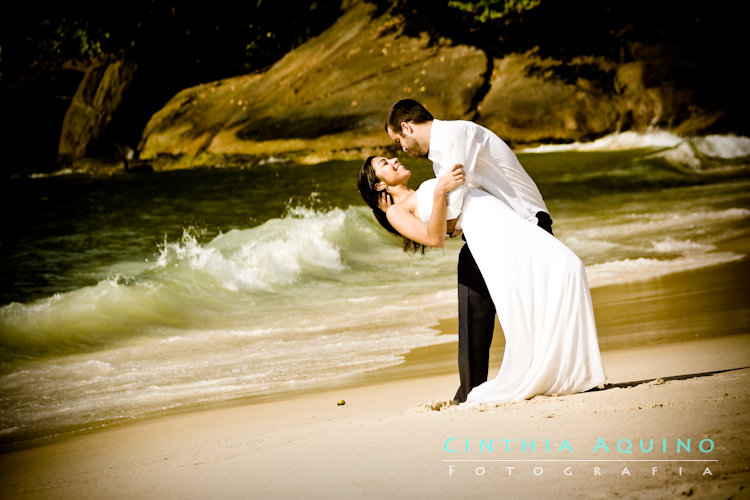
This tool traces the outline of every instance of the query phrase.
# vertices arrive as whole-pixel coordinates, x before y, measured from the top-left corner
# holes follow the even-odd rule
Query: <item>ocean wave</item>
[[[200,279],[210,279],[219,286],[231,291],[268,291],[277,286],[290,285],[307,275],[317,275],[328,272],[342,271],[345,267],[341,260],[340,250],[330,237],[346,223],[346,213],[339,208],[326,213],[319,213],[311,211],[282,219],[272,219],[262,225],[250,229],[234,230],[218,236],[207,244],[200,244],[196,235],[187,230],[179,241],[172,243],[164,242],[155,266],[164,269],[178,268],[179,272],[200,275]]]
[[[654,157],[662,158],[673,166],[699,173],[728,173],[747,169],[750,162],[750,138],[737,136],[719,135],[712,135],[703,137],[691,137],[672,147],[654,154]]]
[[[12,303],[0,308],[0,346],[7,354],[15,352],[28,355],[93,347],[123,337],[138,333],[144,325],[171,322],[169,312],[159,308],[159,286],[146,282],[130,285],[123,285],[116,279],[106,279],[95,285],[56,295],[27,304]]]
[[[572,151],[579,152],[607,152],[633,150],[645,148],[658,150],[651,157],[662,158],[674,166],[697,172],[711,172],[733,170],[747,167],[750,160],[750,138],[736,135],[715,135],[682,137],[668,131],[655,130],[650,132],[641,133],[632,131],[607,135],[592,142],[582,143],[578,142],[559,145],[543,145],[518,151],[525,153],[543,153]]]
[[[661,277],[676,273],[737,261],[743,259],[744,255],[728,252],[717,252],[713,253],[702,253],[694,255],[688,255],[672,259],[648,258],[644,257],[620,260],[591,265],[586,267],[587,277],[592,288],[621,284],[638,282]]]
[[[32,179],[44,178],[64,176],[71,175],[75,173],[73,169],[69,168],[65,168],[49,173],[32,173],[29,177]]]
[[[677,253],[706,253],[710,251],[715,250],[715,246],[711,244],[701,243],[695,242],[689,239],[685,240],[677,239],[669,236],[660,240],[651,242],[651,249],[655,252],[664,254]]]
[[[252,228],[230,231],[201,243],[202,233],[188,227],[178,241],[166,241],[158,247],[158,259],[148,264],[127,261],[114,266],[109,277],[96,284],[24,304],[16,302],[0,307],[0,351],[28,355],[94,348],[159,330],[182,329],[224,321],[246,322],[261,321],[263,307],[287,309],[290,314],[302,313],[305,307],[299,303],[296,313],[293,305],[303,300],[305,295],[325,284],[343,280],[350,274],[353,284],[358,280],[353,268],[368,268],[368,261],[381,250],[403,260],[395,241],[379,228],[362,206],[324,211],[292,207],[285,216]],[[326,297],[322,294],[311,301],[312,306],[345,299],[346,295],[339,286]]]
[[[731,208],[722,210],[699,210],[667,213],[635,214],[627,214],[617,219],[609,221],[607,225],[599,225],[592,227],[582,228],[575,231],[575,235],[579,238],[595,240],[620,237],[646,236],[650,234],[660,234],[665,233],[667,229],[672,232],[676,232],[717,225],[740,221],[750,217],[750,210],[743,208]]]
[[[750,158],[750,138],[746,137],[729,135],[711,135],[703,137],[697,137],[690,139],[700,153],[708,157],[725,159]]]
[[[685,139],[670,132],[661,130],[642,133],[630,131],[608,135],[590,142],[576,142],[567,144],[545,145],[523,149],[518,152],[527,153],[541,153],[575,151],[583,152],[600,151],[619,151],[646,148],[671,148],[683,143]]]

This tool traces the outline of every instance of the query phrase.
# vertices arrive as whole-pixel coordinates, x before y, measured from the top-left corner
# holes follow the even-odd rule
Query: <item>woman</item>
[[[458,222],[490,291],[506,340],[502,365],[496,377],[474,388],[467,397],[467,405],[519,400],[542,394],[570,394],[584,391],[603,384],[606,378],[602,367],[590,294],[583,264],[573,252],[546,231],[520,217],[505,203],[481,190],[469,188]],[[409,189],[407,183],[411,173],[395,158],[369,157],[360,170],[358,185],[361,194],[385,229],[405,238],[405,249],[417,250],[423,246],[443,246],[447,231],[452,229],[445,219],[445,194],[466,181],[460,164],[440,178],[427,181],[416,191]]]

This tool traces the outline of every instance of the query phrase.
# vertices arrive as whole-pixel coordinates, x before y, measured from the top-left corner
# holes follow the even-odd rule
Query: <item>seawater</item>
[[[10,230],[0,245],[0,443],[10,443],[130,420],[171,410],[333,386],[361,373],[400,364],[411,349],[456,340],[433,329],[439,320],[456,315],[455,267],[461,240],[419,256],[405,256],[398,240],[381,229],[356,193],[355,180],[360,162],[329,162],[317,165],[268,164],[250,168],[170,172],[99,179],[62,175],[10,180],[2,189]],[[584,260],[592,287],[626,283],[747,258],[727,243],[750,237],[750,138],[728,136],[683,138],[662,132],[643,135],[624,133],[591,143],[540,147],[517,154],[540,188],[553,215],[555,234]],[[433,175],[428,161],[401,158],[413,170],[412,186]]]

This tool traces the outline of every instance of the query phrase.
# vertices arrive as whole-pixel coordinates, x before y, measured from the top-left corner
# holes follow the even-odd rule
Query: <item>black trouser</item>
[[[454,398],[454,402],[464,402],[471,389],[486,381],[488,374],[489,352],[493,334],[496,310],[483,277],[466,243],[460,251],[458,262],[458,302],[459,306],[458,321],[458,364],[460,380],[460,386]],[[546,212],[537,212],[538,226],[552,234],[552,220]]]

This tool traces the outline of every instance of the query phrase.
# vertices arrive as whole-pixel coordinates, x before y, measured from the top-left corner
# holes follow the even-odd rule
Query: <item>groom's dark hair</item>
[[[434,120],[432,114],[420,103],[411,99],[404,99],[395,103],[391,108],[388,114],[385,127],[387,132],[389,126],[392,131],[397,133],[402,131],[401,123],[406,122],[411,122],[415,124],[419,124]]]

